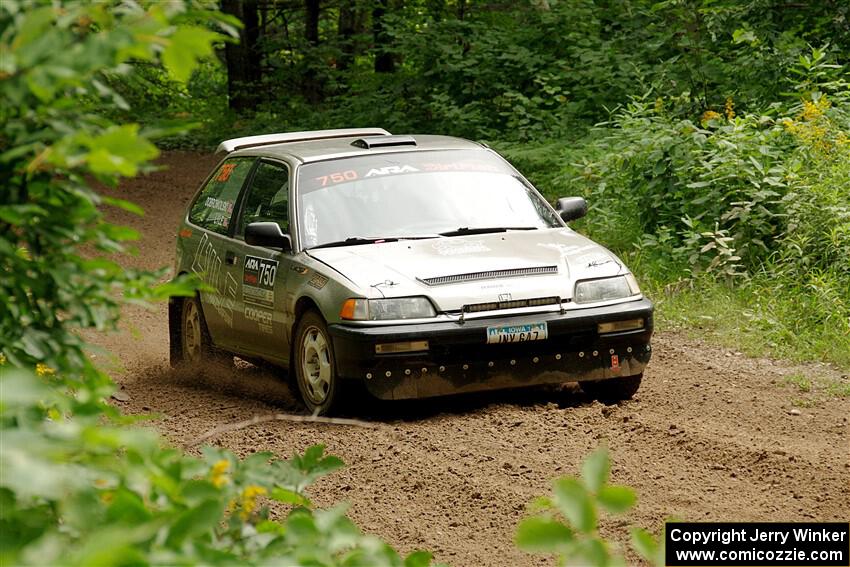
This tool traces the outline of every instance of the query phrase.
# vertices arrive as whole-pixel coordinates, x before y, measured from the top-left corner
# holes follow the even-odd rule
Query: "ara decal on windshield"
[[[370,177],[406,173],[419,172],[420,170],[408,165],[404,165],[402,166],[389,166],[378,168],[374,168],[369,170],[364,177]]]
[[[274,283],[278,265],[278,261],[252,256],[246,256],[243,271],[243,301],[247,304],[252,304],[270,308],[274,307]]]
[[[229,328],[233,326],[233,311],[236,299],[237,282],[230,274],[222,270],[222,261],[207,234],[204,234],[194,255],[190,269],[201,277],[204,282],[216,290],[209,294],[205,297]]]

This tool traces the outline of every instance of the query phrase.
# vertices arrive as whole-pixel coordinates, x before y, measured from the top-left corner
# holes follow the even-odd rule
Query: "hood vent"
[[[380,136],[380,141],[376,137],[360,138],[352,142],[351,145],[360,148],[367,149],[396,146],[417,146],[416,140],[411,136],[387,135],[385,136]]]
[[[430,286],[434,286],[461,283],[473,281],[529,276],[555,274],[558,273],[558,266],[542,266],[536,267],[496,270],[487,271],[426,278],[417,278],[422,282]]]

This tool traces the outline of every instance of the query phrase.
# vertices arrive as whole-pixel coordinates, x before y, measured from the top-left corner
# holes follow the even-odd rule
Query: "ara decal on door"
[[[278,261],[252,256],[246,256],[243,273],[243,290],[244,314],[246,319],[257,323],[261,332],[272,334],[272,310],[274,306],[274,284],[278,265]]]
[[[204,234],[201,239],[192,261],[191,270],[200,276],[203,281],[215,289],[215,293],[209,295],[209,302],[221,317],[228,327],[233,327],[233,312],[236,299],[237,282],[231,275],[222,270],[222,261],[208,235]]]

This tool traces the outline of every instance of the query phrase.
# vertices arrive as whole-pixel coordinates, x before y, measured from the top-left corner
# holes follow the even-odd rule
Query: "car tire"
[[[182,365],[197,365],[210,362],[226,367],[233,367],[233,356],[216,348],[211,339],[202,311],[199,298],[196,296],[182,300],[180,323],[180,342],[179,357]]]
[[[294,365],[293,372],[300,397],[309,411],[316,415],[327,415],[337,404],[340,387],[335,364],[333,345],[324,320],[317,312],[311,310],[304,313],[299,320],[296,327],[294,347]]]
[[[614,403],[619,401],[631,399],[635,395],[641,384],[643,373],[631,376],[611,378],[603,380],[582,381],[580,384],[583,391],[589,395],[604,403]]]

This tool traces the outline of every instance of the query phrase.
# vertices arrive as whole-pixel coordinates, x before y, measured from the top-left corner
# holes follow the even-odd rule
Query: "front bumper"
[[[363,380],[370,394],[382,399],[421,398],[466,392],[585,380],[596,380],[641,374],[651,357],[650,339],[653,328],[653,305],[648,299],[641,299],[633,302],[559,312],[497,318],[467,320],[462,324],[451,322],[371,327],[360,327],[337,324],[329,326],[334,348],[338,374],[343,378]],[[546,340],[506,344],[486,344],[486,327],[518,324],[547,322],[548,336]],[[427,339],[430,348],[427,352],[377,355],[375,344]],[[638,318],[645,320],[644,329],[599,335],[597,328],[598,323]],[[615,356],[618,364],[613,366]]]

